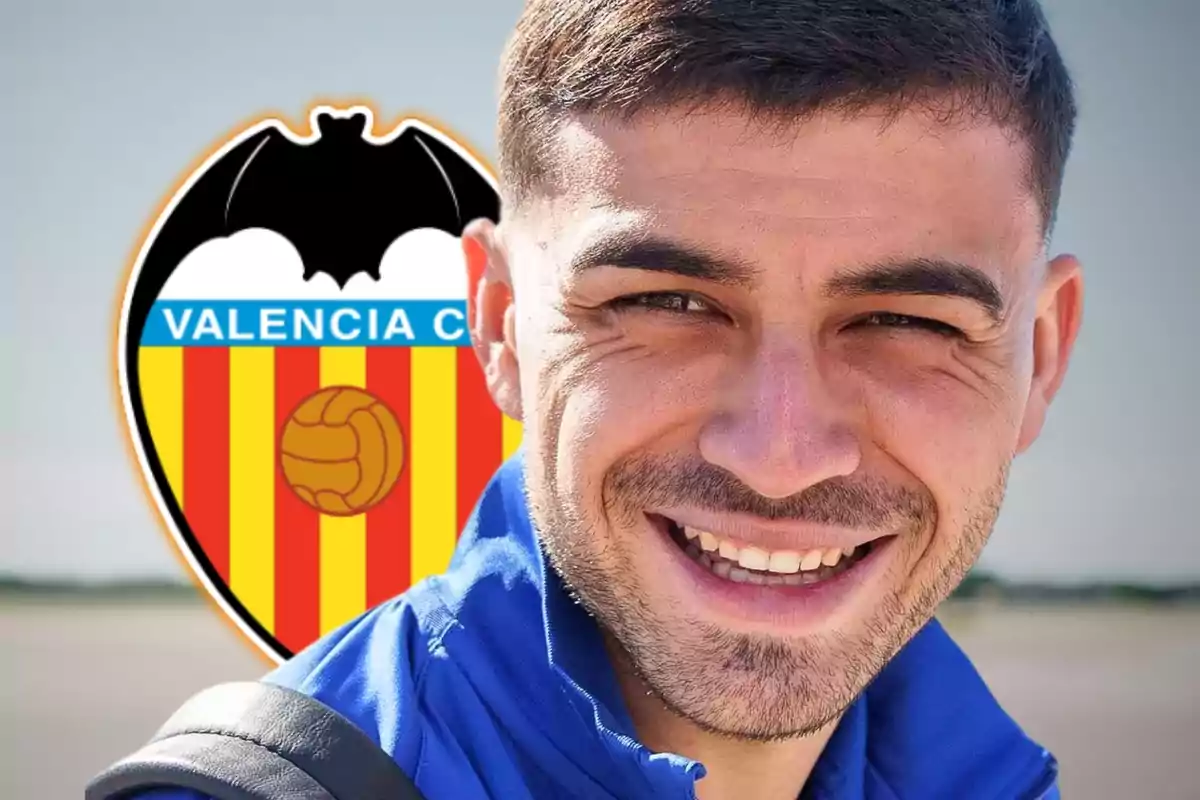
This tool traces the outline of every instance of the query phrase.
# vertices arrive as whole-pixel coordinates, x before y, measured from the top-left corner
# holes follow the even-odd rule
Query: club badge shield
[[[277,117],[262,120],[234,134],[185,179],[154,220],[132,264],[120,310],[117,359],[121,396],[134,451],[157,509],[198,580],[227,615],[271,658],[281,663],[324,634],[448,566],[456,541],[488,479],[520,443],[520,426],[495,408],[466,330],[467,271],[460,238],[465,225],[480,216],[499,221],[499,198],[491,172],[464,146],[434,124],[408,117],[381,133],[371,107],[321,105],[308,110],[308,131],[299,132]]]

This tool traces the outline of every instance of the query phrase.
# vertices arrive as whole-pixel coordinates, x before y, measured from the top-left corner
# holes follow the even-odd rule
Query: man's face
[[[572,118],[553,144],[567,175],[507,218],[490,250],[513,294],[510,358],[492,364],[493,384],[519,394],[524,425],[531,510],[553,564],[610,636],[618,661],[674,710],[708,729],[764,739],[813,730],[834,719],[965,575],[990,535],[1011,458],[1034,438],[1063,371],[1078,320],[1078,284],[1073,259],[1045,263],[1038,205],[1028,185],[1024,146],[991,126],[946,128],[915,112],[884,127],[879,118],[823,116],[785,132],[752,127],[734,112],[683,115],[662,112],[631,124]]]

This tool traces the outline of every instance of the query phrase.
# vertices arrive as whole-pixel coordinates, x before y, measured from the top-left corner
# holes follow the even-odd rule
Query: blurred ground
[[[1194,736],[1200,721],[1200,608],[1009,606],[959,603],[944,610],[941,618],[971,656],[1005,707],[1033,736],[1054,751],[1063,764],[1063,787],[1066,800],[1197,800],[1200,796],[1200,768]],[[195,601],[146,602],[0,600],[0,797],[4,800],[55,800],[81,797],[83,784],[97,769],[141,744],[178,704],[195,691],[215,682],[255,678],[270,667],[207,604]]]

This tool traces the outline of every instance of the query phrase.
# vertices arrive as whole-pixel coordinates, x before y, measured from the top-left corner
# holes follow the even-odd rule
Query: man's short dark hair
[[[1029,146],[1031,187],[1040,202],[1047,232],[1054,218],[1077,113],[1071,82],[1037,0],[528,0],[502,64],[499,127],[500,165],[507,203],[515,203],[555,172],[549,144],[557,122],[568,112],[611,114],[627,119],[641,111],[675,105],[706,105],[730,100],[752,116],[785,124],[827,110],[854,111],[878,106],[895,113],[918,104],[947,115],[947,121],[982,115],[1023,136]]]

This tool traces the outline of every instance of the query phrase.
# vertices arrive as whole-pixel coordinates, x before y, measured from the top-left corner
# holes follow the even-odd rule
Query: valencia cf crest
[[[466,223],[481,217],[499,220],[499,198],[491,173],[460,143],[434,125],[408,118],[381,132],[368,106],[312,108],[305,132],[277,119],[262,120],[236,133],[181,182],[142,240],[123,295],[118,332],[118,372],[126,419],[141,470],[160,514],[196,576],[229,617],[271,658],[282,662],[323,635],[448,565],[456,540],[486,483],[519,442],[520,428],[493,405],[468,337],[466,322],[467,272],[460,236]]]

